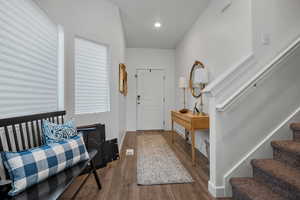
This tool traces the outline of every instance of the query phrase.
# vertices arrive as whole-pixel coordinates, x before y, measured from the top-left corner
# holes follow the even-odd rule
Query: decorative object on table
[[[194,181],[191,176],[178,159],[175,154],[165,140],[163,136],[159,135],[140,135],[136,137],[138,146],[137,151],[137,183],[140,185],[155,185],[160,184],[183,183],[189,183]]]
[[[191,70],[190,75],[189,86],[191,90],[192,96],[196,98],[199,98],[199,102],[196,103],[200,105],[200,109],[199,113],[202,115],[204,115],[203,110],[203,101],[202,90],[204,89],[208,82],[208,72],[203,63],[199,61],[195,61],[195,62]],[[197,108],[197,104],[195,107]]]
[[[180,77],[179,80],[179,88],[182,89],[183,89],[183,93],[184,101],[183,100],[184,105],[183,109],[180,110],[181,113],[187,113],[188,111],[188,109],[186,109],[186,89],[188,88],[186,78],[184,77]]]
[[[25,190],[25,189],[42,181],[52,176],[57,174],[62,171],[73,166],[82,161],[89,160],[89,155],[86,149],[83,139],[82,135],[78,135],[70,139],[31,149],[19,152],[2,152],[2,160],[12,182],[12,188],[7,195],[14,196]]]
[[[76,128],[75,122],[74,120],[70,120],[66,122],[63,124],[59,124],[53,123],[47,120],[43,120],[42,122],[43,136],[43,140],[44,144],[48,144],[62,141],[63,140],[69,139],[77,135],[78,134]]]
[[[127,96],[128,90],[127,76],[126,65],[121,63],[120,65],[119,63],[119,89],[120,93],[124,95],[125,96]]]
[[[197,107],[198,103],[197,101],[194,105],[193,112],[193,114],[197,114],[195,113],[199,114],[200,112],[198,108]]]
[[[179,112],[185,114],[186,112],[187,114],[189,110],[187,109],[183,109],[179,110]]]

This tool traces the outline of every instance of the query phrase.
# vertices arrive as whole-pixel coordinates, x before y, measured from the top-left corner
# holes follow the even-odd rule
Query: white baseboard
[[[300,121],[300,106],[295,111],[284,120],[272,131],[257,145],[248,153],[224,175],[224,197],[228,197],[232,196],[231,186],[229,182],[230,178],[235,177],[252,177],[252,167],[250,163],[252,159],[267,158],[272,158],[273,152],[271,145],[271,140],[280,140],[291,139],[292,133],[288,125],[294,121]]]
[[[225,187],[223,186],[216,186],[212,183],[209,180],[208,185],[208,189],[211,195],[216,198],[223,197],[224,197],[225,191]]]

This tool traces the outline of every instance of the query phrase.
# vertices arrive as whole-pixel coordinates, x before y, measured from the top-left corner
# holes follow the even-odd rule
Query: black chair
[[[90,176],[93,174],[99,190],[101,190],[101,183],[95,168],[94,159],[98,153],[97,150],[90,150],[89,152],[90,160],[82,162],[53,176],[42,182],[29,188],[25,191],[14,197],[7,196],[7,193],[11,183],[0,178],[0,199],[17,200],[54,200],[59,198],[73,182],[76,178],[84,172],[88,172],[88,176],[84,179],[72,197],[73,200],[77,195]],[[60,111],[56,112],[46,113],[26,116],[3,119],[0,119],[0,128],[4,129],[0,133],[0,144],[0,152],[5,151],[18,151],[37,147],[43,145],[41,140],[42,132],[42,120],[45,119],[58,124],[64,123],[64,117],[67,111]],[[83,130],[77,129],[84,134],[88,134],[89,130]]]

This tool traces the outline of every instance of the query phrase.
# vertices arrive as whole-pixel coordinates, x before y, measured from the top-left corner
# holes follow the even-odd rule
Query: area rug
[[[185,183],[189,183],[194,181],[191,176],[178,159],[175,154],[161,135],[138,135],[137,138],[137,181],[138,185],[151,185],[164,184]]]

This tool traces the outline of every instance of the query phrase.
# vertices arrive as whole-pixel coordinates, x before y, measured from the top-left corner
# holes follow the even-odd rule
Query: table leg
[[[189,139],[189,133],[187,129],[185,129],[185,139],[188,143]]]
[[[174,122],[172,119],[171,124],[171,139],[172,145],[174,142],[174,133],[175,135],[174,130]]]
[[[191,135],[191,147],[192,159],[192,163],[194,167],[196,165],[195,160],[195,131],[193,130],[192,129],[190,133]]]

